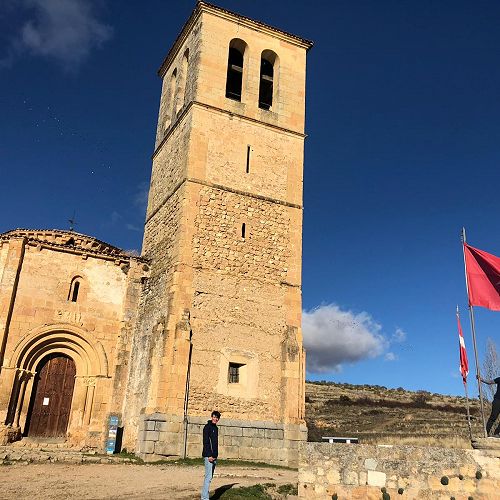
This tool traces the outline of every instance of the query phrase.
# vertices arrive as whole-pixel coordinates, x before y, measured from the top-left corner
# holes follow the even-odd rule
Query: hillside
[[[319,382],[306,382],[306,421],[309,428],[309,441],[321,441],[321,436],[358,437],[361,443],[438,445],[448,447],[470,447],[469,433],[467,423],[465,398],[435,394],[424,391],[411,392],[401,388],[393,389],[378,386],[342,384]],[[479,401],[471,398],[470,403],[471,419],[474,437],[482,437]],[[491,408],[486,404],[485,411],[487,417]]]

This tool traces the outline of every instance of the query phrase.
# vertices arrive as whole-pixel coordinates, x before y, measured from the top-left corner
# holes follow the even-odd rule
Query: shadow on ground
[[[239,483],[232,483],[230,484],[224,485],[220,487],[215,490],[213,495],[210,498],[210,500],[216,500],[220,499],[223,494],[234,486],[238,484]]]

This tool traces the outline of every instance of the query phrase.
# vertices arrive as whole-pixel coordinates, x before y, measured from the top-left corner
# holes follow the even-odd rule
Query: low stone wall
[[[77,464],[82,463],[97,463],[106,464],[129,463],[135,463],[138,461],[129,457],[122,457],[115,455],[100,455],[94,452],[88,452],[78,451],[66,448],[64,444],[62,444],[55,449],[52,444],[42,448],[32,448],[29,446],[24,447],[20,446],[0,446],[0,465],[8,465],[13,463],[26,465],[33,462],[48,463],[72,463]]]
[[[248,421],[232,419],[222,419],[218,425],[219,431],[219,457],[225,459],[236,459],[266,462],[294,467],[298,467],[298,451],[299,443],[307,441],[307,429],[305,425],[286,425],[263,421]],[[156,413],[149,415],[143,416],[140,424],[138,446],[138,454],[144,461],[155,461],[163,459],[167,456],[182,456],[184,449],[184,426],[182,418],[177,416]],[[187,457],[200,457],[202,452],[202,435],[203,427],[207,422],[207,417],[189,417],[187,428]]]
[[[382,445],[370,445],[315,443],[305,443],[300,445],[299,456],[299,497],[311,499],[361,499],[365,500],[412,499],[489,499],[500,498],[500,461],[498,452],[489,452],[485,450],[465,450],[444,448]]]

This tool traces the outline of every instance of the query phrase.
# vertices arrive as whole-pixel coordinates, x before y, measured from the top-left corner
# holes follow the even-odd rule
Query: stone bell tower
[[[309,41],[256,21],[200,1],[182,30],[158,72],[163,81],[142,254],[151,261],[151,272],[142,298],[132,347],[124,426],[138,429],[137,449],[144,458],[153,459],[163,455],[201,455],[201,429],[214,408],[222,413],[220,424],[220,456],[295,464],[298,441],[306,439],[304,416],[305,355],[302,345],[301,320],[301,268],[303,165],[306,51],[313,45]]]

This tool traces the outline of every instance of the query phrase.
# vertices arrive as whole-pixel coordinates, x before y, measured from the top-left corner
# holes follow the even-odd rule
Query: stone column
[[[8,424],[12,422],[7,422],[8,416],[9,405],[12,393],[13,393],[14,383],[16,379],[16,373],[17,373],[15,368],[8,368],[4,367],[0,377],[0,424]]]
[[[15,426],[20,428],[20,420],[24,404],[24,400],[26,392],[27,385],[32,375],[31,372],[26,371],[21,369],[19,376],[19,389],[18,393],[16,409],[15,414]]]
[[[24,392],[23,403],[20,409],[20,419],[19,424],[21,429],[25,430],[26,426],[29,406],[31,398],[34,394],[33,393],[34,383],[36,372],[26,372],[26,380],[24,388]]]
[[[25,238],[13,238],[9,240],[9,248],[5,265],[0,281],[0,376],[2,373],[6,346],[10,324],[14,307],[19,279],[21,271],[24,256],[26,240]]]
[[[95,390],[96,384],[96,377],[84,377],[84,384],[87,388],[85,401],[83,422],[84,426],[89,426],[91,421],[92,415],[92,409],[94,401]]]

